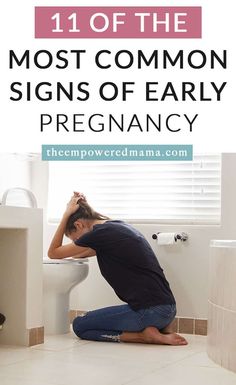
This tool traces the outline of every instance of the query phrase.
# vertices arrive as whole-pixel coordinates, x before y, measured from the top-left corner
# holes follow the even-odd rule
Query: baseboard
[[[28,329],[29,335],[28,342],[28,346],[32,346],[45,343],[44,342],[44,327],[40,327],[36,328]]]
[[[203,335],[207,335],[207,319],[198,319],[190,318],[176,317],[175,320],[174,324],[174,328],[175,332],[179,333],[188,334]]]

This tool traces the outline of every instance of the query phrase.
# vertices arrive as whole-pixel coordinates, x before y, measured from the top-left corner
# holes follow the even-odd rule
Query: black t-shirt
[[[93,248],[96,252],[97,258],[101,273],[114,290],[119,298],[130,305],[133,310],[142,309],[161,304],[174,304],[175,300],[161,267],[150,245],[140,232],[130,225],[122,221],[116,220],[109,220],[102,224],[93,225],[93,230],[85,234],[75,241],[76,245]]]

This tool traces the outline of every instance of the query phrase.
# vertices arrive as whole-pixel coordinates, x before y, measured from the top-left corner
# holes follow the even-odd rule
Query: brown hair
[[[76,228],[74,224],[78,219],[97,220],[106,220],[110,219],[110,218],[99,213],[94,210],[93,209],[85,200],[81,200],[83,201],[79,201],[79,207],[75,213],[70,216],[67,222],[65,230],[65,236],[71,234],[74,230],[75,232]]]

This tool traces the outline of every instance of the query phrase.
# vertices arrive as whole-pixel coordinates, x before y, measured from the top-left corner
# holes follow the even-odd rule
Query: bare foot
[[[125,342],[133,342],[153,344],[172,345],[178,346],[179,345],[187,345],[187,342],[184,337],[181,336],[175,333],[164,334],[160,333],[158,329],[154,327],[148,327],[141,332],[123,332],[120,337],[120,341]]]
[[[173,332],[166,332],[166,334],[161,333],[154,327],[148,327],[142,332],[144,335],[145,339],[149,340],[150,342],[149,343],[159,344],[174,345],[187,345],[187,340],[186,342],[185,338]]]

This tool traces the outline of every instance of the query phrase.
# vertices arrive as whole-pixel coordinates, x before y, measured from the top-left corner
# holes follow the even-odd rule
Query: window
[[[88,201],[95,209],[103,214],[113,218],[145,223],[151,222],[186,223],[203,223],[216,224],[220,223],[221,175],[221,155],[195,155],[193,162],[168,162],[113,162],[50,162],[49,167],[49,220],[54,221],[59,219],[69,198],[74,190],[84,192]]]

